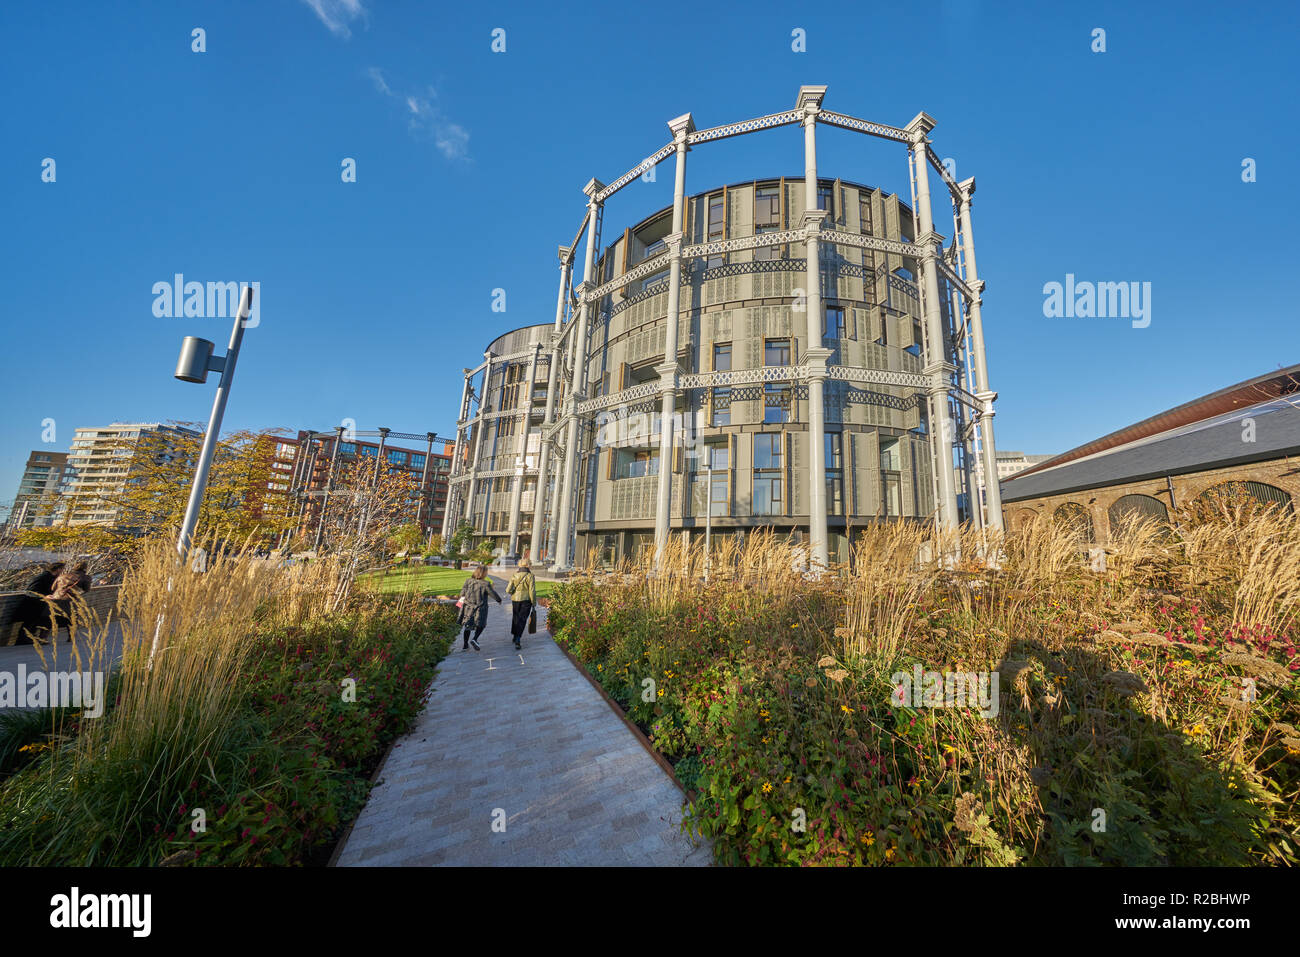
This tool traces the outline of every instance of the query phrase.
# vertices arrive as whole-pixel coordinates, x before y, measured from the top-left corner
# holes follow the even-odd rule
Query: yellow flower
[[[852,710],[845,705],[841,705],[841,710],[848,714],[852,714]]]
[[[664,691],[661,689],[657,691],[657,695],[658,697],[662,697],[664,695]]]
[[[875,840],[874,834],[869,833],[862,836],[860,840],[864,845],[870,846],[874,844]]]
[[[763,793],[768,793],[773,790],[773,786],[769,782],[764,782],[762,789]]]

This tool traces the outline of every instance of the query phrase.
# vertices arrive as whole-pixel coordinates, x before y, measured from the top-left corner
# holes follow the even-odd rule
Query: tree
[[[373,462],[364,458],[339,464],[321,521],[323,528],[322,549],[340,558],[343,571],[334,604],[340,603],[346,596],[356,575],[364,566],[376,564],[385,555],[390,540],[400,527],[409,523],[419,492],[418,480],[405,470],[389,470],[381,468],[376,476]]]
[[[388,546],[395,551],[414,552],[420,548],[423,542],[423,531],[421,526],[413,521],[398,526],[393,530],[388,539]]]
[[[445,543],[443,554],[449,561],[455,562],[457,569],[466,557],[470,542],[474,534],[474,526],[469,521],[462,521],[453,532],[451,536]]]
[[[117,486],[77,496],[76,506],[111,510],[116,517],[110,524],[67,526],[100,528],[121,548],[133,551],[148,535],[179,528],[185,514],[203,436],[184,432],[158,431],[141,434],[138,438],[118,440],[108,459],[123,478]],[[237,431],[217,440],[206,490],[200,508],[196,535],[243,542],[253,536],[273,541],[291,522],[289,488],[283,472],[274,468],[281,430]]]

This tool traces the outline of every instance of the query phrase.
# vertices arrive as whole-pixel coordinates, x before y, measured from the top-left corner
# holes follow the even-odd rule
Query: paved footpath
[[[708,844],[696,845],[679,830],[684,796],[622,720],[544,631],[545,609],[539,609],[538,634],[524,636],[522,653],[514,651],[509,632],[509,598],[500,605],[491,604],[480,652],[460,650],[460,636],[435,677],[431,699],[412,732],[396,743],[339,857],[338,866],[531,865],[710,865],[713,858]]]

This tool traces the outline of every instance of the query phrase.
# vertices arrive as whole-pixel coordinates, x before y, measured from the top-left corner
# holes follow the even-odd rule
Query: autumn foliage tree
[[[100,485],[96,491],[79,493],[75,505],[113,511],[115,519],[96,525],[70,525],[42,530],[70,537],[84,537],[92,532],[108,547],[131,552],[150,535],[174,532],[182,524],[203,439],[202,435],[158,431],[119,441],[108,460],[123,476],[121,483]],[[285,473],[274,468],[281,429],[233,431],[217,441],[207,487],[200,509],[197,535],[241,542],[254,538],[271,544],[291,523],[290,491]]]
[[[346,593],[359,570],[376,563],[388,554],[391,539],[399,529],[410,523],[419,495],[419,481],[406,470],[380,468],[377,476],[373,461],[364,458],[338,464],[323,516],[318,519],[322,527],[321,542],[323,552],[334,556],[343,562],[343,574],[340,587],[341,593]],[[313,527],[300,529],[304,537],[315,536]]]

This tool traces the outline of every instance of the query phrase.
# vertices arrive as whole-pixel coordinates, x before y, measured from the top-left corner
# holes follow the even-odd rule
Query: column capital
[[[811,118],[815,119],[816,114],[820,109],[823,98],[827,89],[826,85],[802,85],[799,89],[796,104],[796,109],[802,109],[805,113],[805,124]]]
[[[814,209],[810,210],[805,210],[802,215],[802,222],[806,231],[810,233],[815,233],[820,231],[823,221],[828,215],[828,211],[820,209]]]
[[[975,300],[977,303],[982,302],[982,294],[985,288],[985,282],[981,279],[975,279],[977,280],[967,281],[967,285],[975,295]]]
[[[595,195],[605,188],[605,184],[593,177],[582,189],[583,193],[589,197],[589,204],[595,204]]]
[[[917,114],[904,128],[911,136],[913,146],[922,146],[928,143],[927,135],[936,125],[935,119],[923,111]]]
[[[680,255],[680,250],[684,242],[684,231],[675,232],[662,237],[662,240],[669,249],[670,252],[676,252]]]
[[[673,359],[658,364],[654,367],[656,372],[660,374],[660,386],[662,390],[676,391],[678,387],[677,379],[680,372],[679,362]]]
[[[810,369],[810,378],[817,379],[822,379],[826,377],[828,361],[833,354],[833,350],[820,346],[805,349],[802,358],[802,364]]]
[[[961,192],[963,203],[969,203],[976,190],[976,181],[974,177],[971,177],[958,183],[958,188]]]
[[[951,374],[957,370],[952,364],[946,361],[925,364],[922,370],[923,375],[931,379],[931,384],[926,390],[932,394],[937,391],[946,392],[948,388]]]
[[[689,134],[695,132],[696,128],[692,114],[689,112],[670,120],[667,124],[679,149],[684,147]]]
[[[571,247],[560,245],[557,249],[557,255],[560,262],[560,268],[563,269],[568,265],[568,258],[571,251]]]
[[[943,236],[935,231],[931,230],[917,236],[913,241],[913,245],[920,247],[927,252],[927,254],[937,259],[942,255]]]

